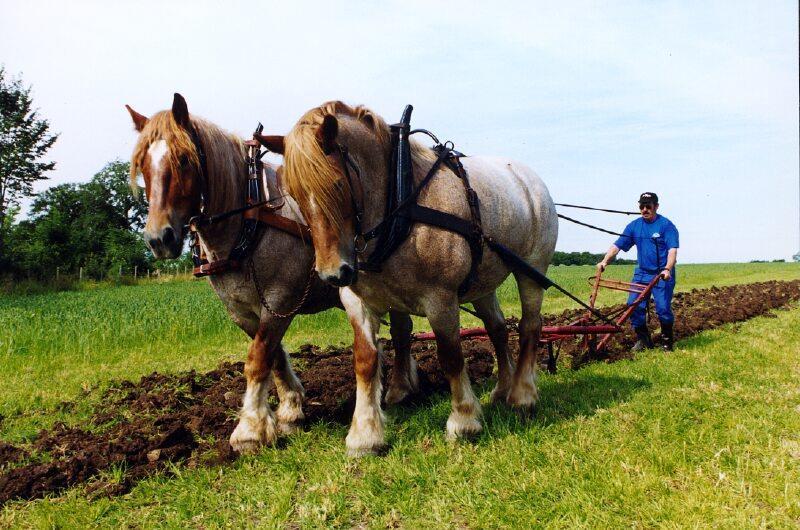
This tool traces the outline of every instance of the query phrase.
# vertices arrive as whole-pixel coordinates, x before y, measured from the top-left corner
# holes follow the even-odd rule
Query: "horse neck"
[[[247,171],[241,144],[233,137],[210,125],[197,129],[204,145],[207,161],[206,168],[207,194],[206,215],[215,215],[226,212],[244,205],[247,176]],[[213,225],[201,229],[200,234],[201,241],[211,260],[225,259],[237,241],[242,223],[242,215],[235,215]]]
[[[374,160],[359,156],[355,162],[360,169],[361,179],[361,190],[363,195],[360,199],[360,204],[363,209],[363,230],[369,230],[381,222],[388,213],[386,209],[387,199],[391,176],[388,170],[388,165],[385,160]],[[360,178],[353,168],[349,168],[351,180],[355,182]]]

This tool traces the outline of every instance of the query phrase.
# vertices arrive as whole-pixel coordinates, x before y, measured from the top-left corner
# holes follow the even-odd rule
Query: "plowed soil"
[[[155,472],[168,472],[176,461],[189,467],[227,462],[237,457],[228,444],[228,439],[236,423],[236,415],[245,386],[242,363],[225,363],[209,373],[153,374],[143,377],[137,382],[122,381],[114,384],[104,393],[89,423],[77,428],[58,423],[50,430],[41,432],[32,442],[20,448],[0,441],[0,506],[11,499],[34,499],[86,481],[88,493],[95,495],[114,495],[126,492],[139,480]],[[676,315],[675,334],[677,340],[726,323],[738,322],[760,315],[800,299],[800,280],[788,282],[769,282],[693,291],[676,295],[672,306]],[[321,420],[347,423],[353,410],[355,386],[351,349],[322,349],[308,344],[292,355],[304,367],[298,372],[306,391],[304,410],[310,422]],[[412,351],[419,365],[420,394],[413,399],[417,403],[424,403],[427,396],[448,388],[437,364],[435,342],[413,342]],[[483,383],[491,376],[495,364],[490,341],[480,338],[462,341],[472,383]],[[635,338],[628,330],[611,341],[606,360],[624,359]],[[582,311],[566,311],[559,316],[545,316],[545,325],[567,324]],[[582,351],[578,341],[563,342],[562,351],[577,357]],[[385,344],[385,374],[394,362],[391,342]],[[101,473],[110,469],[125,470],[112,480]],[[513,332],[510,343],[512,355],[518,351],[518,337]],[[509,327],[515,331],[515,323],[509,320]]]

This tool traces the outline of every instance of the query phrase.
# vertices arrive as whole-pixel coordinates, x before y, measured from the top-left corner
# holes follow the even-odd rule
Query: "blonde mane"
[[[326,115],[352,118],[363,125],[375,135],[375,140],[388,157],[390,146],[390,129],[382,118],[364,106],[351,107],[340,101],[330,101],[312,109],[305,113],[285,138],[284,173],[287,192],[300,203],[308,202],[310,195],[314,196],[315,202],[321,213],[335,228],[342,229],[342,216],[341,207],[345,200],[342,187],[335,184],[343,177],[339,163],[332,164],[327,158],[318,140],[316,134]],[[416,142],[412,142],[412,161],[435,160],[435,155],[431,150]],[[344,124],[339,120],[340,128]]]
[[[239,198],[237,182],[244,179],[235,178],[245,171],[243,159],[245,155],[245,146],[240,138],[223,130],[204,119],[192,116],[191,121],[198,135],[206,155],[206,175],[209,199],[209,208],[213,211],[225,206],[231,198]],[[168,147],[165,159],[173,175],[180,175],[180,166],[182,157],[199,172],[200,164],[198,153],[188,132],[175,121],[171,111],[167,110],[157,113],[149,119],[141,133],[133,153],[130,169],[131,186],[138,191],[136,180],[147,160],[149,147],[158,140],[164,140]],[[224,181],[226,177],[235,181],[233,183]]]

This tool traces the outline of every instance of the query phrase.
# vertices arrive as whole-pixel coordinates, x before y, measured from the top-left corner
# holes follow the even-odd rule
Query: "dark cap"
[[[639,200],[639,204],[650,203],[654,204],[658,204],[658,197],[656,193],[650,192],[645,192],[640,195]]]

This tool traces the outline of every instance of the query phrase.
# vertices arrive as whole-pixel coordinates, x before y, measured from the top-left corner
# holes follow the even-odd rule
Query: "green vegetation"
[[[344,426],[320,424],[290,438],[285,448],[266,450],[225,467],[206,469],[176,468],[176,478],[152,477],[121,498],[87,500],[82,486],[56,498],[10,504],[0,511],[0,524],[43,527],[286,525],[308,527],[330,526],[482,527],[548,525],[559,527],[654,526],[795,526],[800,518],[800,404],[796,381],[800,373],[800,308],[733,327],[712,331],[682,342],[674,354],[646,353],[633,362],[593,365],[580,371],[541,376],[542,403],[536,418],[527,424],[503,408],[486,408],[486,430],[475,443],[447,444],[443,434],[450,401],[446,396],[434,398],[430,405],[388,411],[390,452],[384,457],[350,461],[344,456]],[[222,359],[242,360],[246,346],[245,337],[231,322],[205,281],[175,281],[24,297],[0,297],[0,415],[0,440],[21,441],[57,420],[79,423],[110,379],[135,379],[148,372],[214,368]],[[680,265],[678,276],[680,290],[800,277],[798,264]],[[304,342],[323,344],[350,342],[350,331],[340,310],[296,319],[285,341],[291,349]],[[549,275],[585,300],[593,267],[553,267]],[[573,305],[566,297],[548,291],[544,311],[556,313]],[[519,314],[512,283],[499,290],[507,314]],[[627,280],[631,267],[611,266],[607,275]],[[607,293],[601,304],[620,302],[624,294]],[[64,400],[77,401],[77,410],[58,405]],[[490,388],[478,388],[485,402]]]

